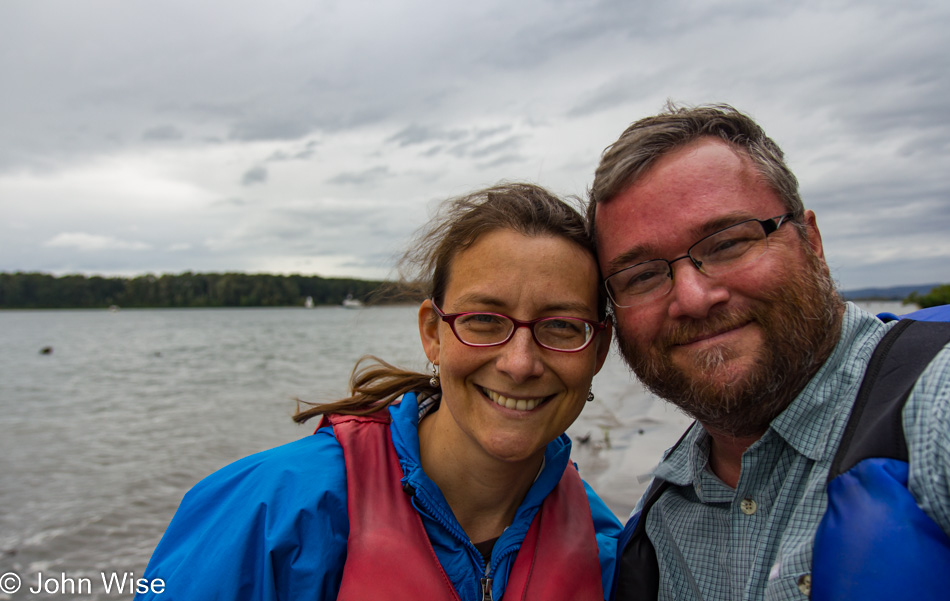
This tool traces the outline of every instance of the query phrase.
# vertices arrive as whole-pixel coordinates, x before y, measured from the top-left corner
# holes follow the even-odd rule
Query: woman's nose
[[[500,354],[495,364],[499,370],[509,375],[514,381],[519,382],[525,381],[533,377],[538,377],[543,373],[544,367],[541,357],[541,348],[534,339],[529,327],[518,327],[508,342],[500,347]]]

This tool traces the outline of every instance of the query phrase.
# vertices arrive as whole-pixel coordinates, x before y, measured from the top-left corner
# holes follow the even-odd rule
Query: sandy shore
[[[620,358],[612,353],[601,373],[594,379],[595,400],[586,407],[581,415],[568,431],[574,445],[572,455],[583,477],[598,493],[619,518],[625,520],[649,483],[651,471],[659,461],[664,451],[677,441],[692,420],[648,391],[634,378]]]

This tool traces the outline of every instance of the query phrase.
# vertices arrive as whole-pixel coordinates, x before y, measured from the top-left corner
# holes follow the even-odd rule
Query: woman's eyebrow
[[[568,302],[556,303],[542,307],[542,312],[552,314],[559,312],[570,314],[581,314],[590,313],[595,308],[586,303],[580,302],[566,301]]]
[[[590,312],[593,308],[589,305],[581,301],[564,301],[562,302],[553,302],[543,305],[540,309],[540,313],[552,314],[556,312],[575,313],[581,314]],[[504,302],[495,297],[480,293],[470,293],[457,298],[454,304],[475,304],[489,307],[499,311],[505,310],[507,306]]]
[[[478,293],[477,292],[463,295],[457,298],[455,302],[458,304],[470,304],[485,305],[491,307],[504,308],[505,304],[498,298],[482,293]]]

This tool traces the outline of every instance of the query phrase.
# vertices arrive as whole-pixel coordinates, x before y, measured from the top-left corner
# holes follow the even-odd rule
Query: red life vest
[[[328,415],[321,422],[321,428],[328,420],[342,448],[347,469],[348,512],[350,529],[345,563],[338,600],[361,601],[376,599],[416,601],[459,600],[459,596],[438,560],[418,513],[400,484],[403,473],[390,436],[388,411],[366,416]],[[576,470],[569,462],[559,483],[547,497],[533,520],[517,555],[507,581],[505,601],[603,601],[603,595],[597,544],[585,488]]]

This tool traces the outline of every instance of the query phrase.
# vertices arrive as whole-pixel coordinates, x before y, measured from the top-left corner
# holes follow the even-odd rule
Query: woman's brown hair
[[[441,306],[451,272],[451,264],[456,255],[470,246],[483,234],[502,229],[510,229],[527,236],[551,236],[566,239],[591,252],[593,245],[584,219],[579,211],[539,186],[523,183],[505,183],[444,202],[433,219],[416,234],[413,242],[397,264],[401,281]],[[313,405],[295,414],[294,421],[302,422],[325,413],[363,415],[383,409],[407,392],[415,390],[421,399],[441,392],[430,384],[431,375],[399,368],[373,356],[365,356],[356,363],[350,379],[350,396],[330,403]],[[603,320],[606,315],[606,298],[603,287],[598,287],[598,317]]]

